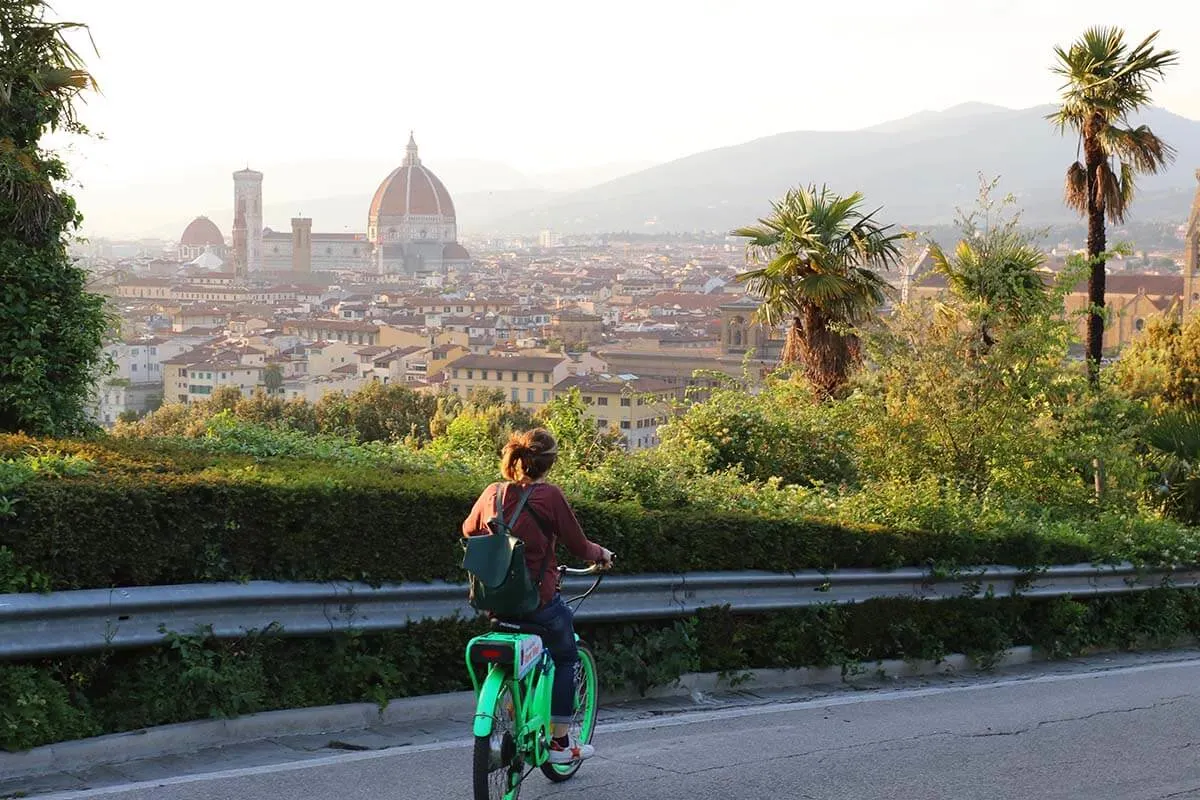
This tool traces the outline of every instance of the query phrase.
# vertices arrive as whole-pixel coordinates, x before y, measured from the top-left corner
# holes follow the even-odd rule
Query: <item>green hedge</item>
[[[0,516],[0,547],[9,548],[15,567],[39,574],[53,590],[244,579],[406,581],[461,578],[459,529],[481,486],[462,476],[407,472],[387,465],[207,454],[153,443],[113,440],[97,442],[46,442],[0,436],[0,460],[46,451],[86,458],[87,469],[42,472],[0,493],[10,499],[12,513]],[[628,572],[759,569],[788,570],[1006,563],[1021,566],[1088,561],[1113,555],[1075,536],[1011,530],[993,535],[891,530],[817,520],[643,509],[637,506],[579,502],[575,510],[590,537],[619,553],[618,569]]]
[[[457,619],[418,623],[389,634],[287,640],[270,630],[238,641],[217,641],[200,636],[172,636],[167,645],[142,650],[0,665],[0,749],[23,749],[62,740],[197,719],[353,701],[385,702],[390,698],[470,688],[461,656],[466,640],[482,630],[478,621]],[[890,600],[745,616],[715,607],[687,620],[631,625],[583,625],[579,632],[596,650],[602,684],[607,688],[644,689],[670,683],[687,671],[724,671],[736,682],[741,670],[766,667],[843,666],[889,658],[936,659],[962,651],[988,666],[1009,646],[1035,645],[1052,657],[1069,657],[1093,648],[1133,648],[1171,644],[1182,636],[1200,634],[1200,591],[1163,589],[1094,599],[967,599],[933,602]]]

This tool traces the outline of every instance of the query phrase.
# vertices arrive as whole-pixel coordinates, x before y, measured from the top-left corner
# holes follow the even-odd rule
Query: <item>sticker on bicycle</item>
[[[517,664],[517,677],[522,678],[537,664],[544,650],[544,645],[540,636],[524,636],[520,642]]]

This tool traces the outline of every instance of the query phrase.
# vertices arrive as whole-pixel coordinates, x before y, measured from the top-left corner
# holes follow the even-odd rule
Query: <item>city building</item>
[[[549,335],[568,345],[597,344],[603,340],[603,321],[602,317],[573,310],[565,310],[551,315]]]
[[[612,429],[619,432],[623,446],[629,451],[646,449],[659,445],[659,427],[666,423],[671,403],[683,397],[683,389],[676,383],[634,375],[590,374],[571,376],[558,383],[554,388],[555,396],[567,395],[575,389],[579,392],[588,417],[602,430]]]
[[[554,396],[554,388],[568,376],[570,361],[563,356],[500,356],[471,354],[451,362],[446,369],[450,390],[464,399],[475,389],[500,390],[506,399],[518,403],[531,410],[537,410],[550,403]]]
[[[378,273],[382,275],[394,274],[417,275],[436,273],[444,274],[448,269],[466,266],[471,261],[468,252],[458,243],[455,207],[448,191],[440,179],[420,161],[416,141],[411,134],[404,162],[383,180],[372,199],[368,216],[368,238],[373,247],[373,254]]]
[[[284,332],[296,335],[307,341],[332,341],[358,345],[380,345],[380,328],[372,323],[337,319],[313,319],[311,320],[290,321],[284,325]]]

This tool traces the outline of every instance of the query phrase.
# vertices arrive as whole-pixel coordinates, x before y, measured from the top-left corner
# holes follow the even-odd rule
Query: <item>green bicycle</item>
[[[466,662],[477,699],[473,726],[474,740],[473,782],[475,800],[517,800],[522,782],[537,767],[553,782],[570,780],[581,766],[580,760],[565,764],[549,763],[551,696],[555,665],[540,636],[547,630],[534,624],[493,619],[491,632],[471,639],[466,648]],[[595,727],[597,711],[597,673],[594,655],[576,636],[580,657],[576,686],[576,703],[570,730],[573,742],[590,743]],[[595,565],[584,570],[559,566],[559,582],[563,575],[597,576],[586,592],[565,601],[569,604],[581,602],[595,590],[603,578],[602,567]]]

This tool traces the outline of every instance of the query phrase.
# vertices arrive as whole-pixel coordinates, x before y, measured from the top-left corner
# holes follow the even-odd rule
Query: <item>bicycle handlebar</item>
[[[586,568],[574,568],[561,565],[557,568],[560,574],[576,576],[589,576],[598,574],[608,569],[602,564],[598,563],[594,563]]]

